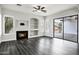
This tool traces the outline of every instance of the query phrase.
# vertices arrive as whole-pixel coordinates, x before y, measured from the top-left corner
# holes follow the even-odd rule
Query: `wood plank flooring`
[[[34,38],[22,41],[18,41],[16,40],[17,41],[12,41],[2,42],[0,45],[0,55],[78,55],[79,53],[79,44],[77,43],[72,42],[60,39],[55,38],[43,37],[37,37],[39,38]]]

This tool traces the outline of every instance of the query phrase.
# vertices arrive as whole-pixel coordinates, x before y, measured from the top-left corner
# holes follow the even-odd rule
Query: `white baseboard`
[[[12,41],[17,39],[13,38],[11,39],[5,39],[4,41],[4,39],[0,42]]]
[[[44,35],[36,35],[34,36],[30,36],[27,38],[31,38],[40,37]]]

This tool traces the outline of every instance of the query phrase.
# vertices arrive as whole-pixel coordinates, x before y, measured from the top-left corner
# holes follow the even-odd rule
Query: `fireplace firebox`
[[[17,40],[21,40],[28,39],[28,31],[16,31],[16,38]]]

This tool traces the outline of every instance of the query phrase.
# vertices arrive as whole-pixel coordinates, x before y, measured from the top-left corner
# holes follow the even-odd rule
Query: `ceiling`
[[[46,16],[49,15],[62,11],[73,7],[77,6],[77,4],[39,4],[42,6],[46,7],[45,10],[46,8],[47,12],[48,13],[38,12],[33,13],[32,10],[33,12],[33,6],[36,4],[22,4],[22,6],[18,6],[15,4],[2,4],[2,7],[8,9],[21,12],[26,13],[32,13],[36,15]]]

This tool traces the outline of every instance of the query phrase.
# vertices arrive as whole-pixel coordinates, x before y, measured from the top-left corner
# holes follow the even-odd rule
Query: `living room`
[[[77,44],[79,43],[79,38],[78,40],[79,35],[77,34],[79,34],[78,30],[79,26],[78,26],[79,24],[78,19],[79,15],[78,17],[79,9],[78,4],[38,4],[40,5],[32,4],[1,4],[0,7],[0,49],[1,47],[0,51],[0,55],[54,55],[52,54],[57,55],[65,54],[68,55],[75,54],[75,55],[79,54],[78,50],[76,49],[78,48]],[[63,44],[63,48],[62,46]],[[56,21],[57,20],[59,21]],[[70,52],[72,53],[69,53]]]

